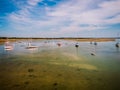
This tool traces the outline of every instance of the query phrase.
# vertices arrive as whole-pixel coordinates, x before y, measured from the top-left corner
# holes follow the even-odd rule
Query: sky
[[[116,37],[116,36],[120,35],[120,0],[0,0],[0,37]]]

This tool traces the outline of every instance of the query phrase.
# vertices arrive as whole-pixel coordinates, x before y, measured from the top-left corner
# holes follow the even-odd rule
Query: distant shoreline
[[[69,40],[76,41],[89,42],[103,42],[110,41],[114,41],[118,38],[75,38],[77,37],[73,38],[75,37],[71,38],[73,37],[67,38],[18,38],[10,37],[8,38],[4,37],[0,37],[0,42],[4,42],[8,40],[10,41],[14,41],[25,40],[32,40],[30,39],[35,40]]]

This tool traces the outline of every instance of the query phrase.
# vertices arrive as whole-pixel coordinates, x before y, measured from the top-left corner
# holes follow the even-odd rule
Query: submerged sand
[[[42,50],[38,52],[24,53],[19,54],[16,53],[12,55],[12,53],[5,54],[1,54],[3,55],[0,59],[0,90],[119,90],[120,88],[119,84],[120,82],[120,77],[119,60],[113,60],[110,58],[107,59],[103,57],[95,56],[82,55],[80,51],[81,50],[80,48],[79,53],[76,53],[76,48],[71,46],[72,47],[60,47],[53,50]],[[109,60],[109,61],[106,60],[110,59]]]
[[[120,76],[119,78],[120,73],[114,72],[115,76],[113,76],[113,72],[109,72],[102,70],[101,71],[101,67],[97,67],[96,65],[88,63],[89,62],[84,62],[85,58],[80,58],[80,60],[74,60],[78,56],[69,56],[69,53],[67,54],[68,56],[57,56],[56,54],[54,58],[54,53],[49,54],[43,53],[45,54],[39,55],[38,54],[37,58],[34,56],[22,56],[22,58],[21,60],[19,56],[10,57],[12,58],[6,57],[7,60],[9,58],[9,62],[4,60],[0,62],[0,86],[1,90],[114,90],[112,89],[117,90],[119,89]],[[45,55],[46,57],[42,56]],[[34,59],[31,58],[35,57],[34,58]]]

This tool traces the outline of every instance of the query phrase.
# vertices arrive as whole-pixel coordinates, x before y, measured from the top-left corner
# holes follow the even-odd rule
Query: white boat
[[[28,46],[25,48],[28,49],[33,50],[38,48],[38,46],[32,45],[30,44],[32,43],[28,43]]]
[[[7,50],[13,50],[13,45],[11,44],[7,41],[6,43],[5,41],[4,49]]]

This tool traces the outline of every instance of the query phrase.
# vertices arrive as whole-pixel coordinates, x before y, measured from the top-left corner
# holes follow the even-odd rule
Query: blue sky
[[[120,34],[120,7],[119,9],[120,4],[120,0],[0,0],[0,36],[15,37],[116,37],[119,32]]]

